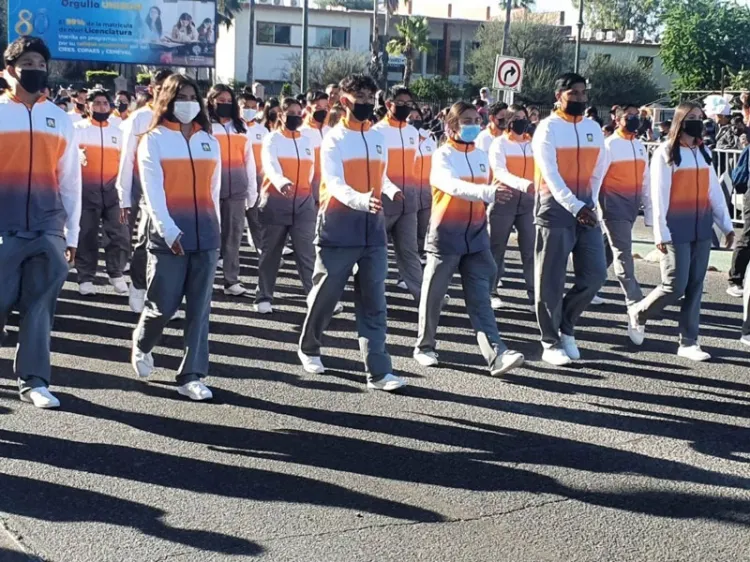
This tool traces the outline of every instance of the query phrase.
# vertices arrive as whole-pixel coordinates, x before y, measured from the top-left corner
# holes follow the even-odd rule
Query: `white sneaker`
[[[404,290],[408,290],[408,287],[405,281],[402,280],[397,283],[397,287]]]
[[[252,296],[249,290],[248,290],[240,283],[236,284],[224,289],[224,294],[228,296],[239,296],[250,297]]]
[[[744,294],[743,292],[743,288],[739,286],[735,285],[731,285],[727,288],[726,292],[728,295],[737,298],[742,298]]]
[[[269,314],[273,312],[273,310],[272,306],[270,302],[265,301],[256,304],[256,312],[257,312],[261,314]]]
[[[223,259],[218,259],[217,262],[217,269],[222,270],[223,270]]]
[[[711,355],[703,351],[699,345],[685,346],[680,345],[678,349],[677,356],[685,358],[693,361],[700,362],[707,361],[711,359]]]
[[[110,285],[114,288],[115,293],[119,295],[125,295],[129,293],[129,288],[123,276],[118,278],[110,278],[109,281]]]
[[[321,356],[309,356],[305,354],[299,349],[297,353],[302,365],[304,370],[309,373],[314,374],[322,374],[325,372],[325,368],[320,357]]]
[[[443,306],[449,305],[451,298],[448,294],[446,294],[443,299]]]
[[[145,353],[139,350],[135,342],[133,344],[131,355],[131,364],[138,377],[143,378],[149,377],[155,369],[153,356],[151,352]]]
[[[79,285],[79,291],[80,295],[85,296],[91,296],[97,294],[97,290],[95,286],[92,282],[84,282]]]
[[[210,389],[200,381],[193,381],[178,387],[178,393],[189,398],[194,401],[201,401],[213,399],[213,395]]]
[[[634,305],[628,308],[627,314],[628,316],[628,322],[627,333],[631,341],[638,346],[642,345],[645,338],[645,326],[640,323],[638,317],[639,309]]]
[[[564,334],[560,334],[561,345],[565,352],[568,357],[573,361],[580,360],[580,352],[577,346],[576,341],[574,336],[569,336]]]
[[[286,256],[291,255],[294,253],[293,249],[287,246],[286,245],[282,251],[282,256]]]
[[[387,374],[380,380],[375,382],[371,381],[368,381],[367,386],[369,389],[386,391],[387,392],[391,392],[404,387],[407,385],[406,381],[392,374]]]
[[[334,316],[340,314],[344,312],[344,306],[342,302],[337,302],[334,308],[333,313]]]
[[[745,345],[750,346],[750,334],[748,335],[743,336],[740,338],[740,342]]]
[[[563,366],[572,363],[571,359],[562,348],[555,347],[544,349],[542,356],[542,361],[543,361],[554,366]]]
[[[123,273],[127,273],[130,272],[131,266],[130,262],[127,262],[124,267],[123,269]]]
[[[437,354],[433,351],[427,351],[415,350],[413,353],[413,357],[417,362],[420,365],[424,367],[430,367],[438,365],[438,359]]]
[[[500,297],[492,297],[491,300],[491,308],[494,310],[498,310],[502,308],[504,303]]]
[[[597,294],[598,295],[595,295],[590,304],[593,306],[599,306],[604,304],[605,300]]]
[[[21,394],[20,395],[21,400],[25,402],[31,403],[36,407],[42,409],[51,409],[60,407],[60,401],[55,396],[51,394],[47,388],[43,387],[37,387]]]
[[[511,350],[507,350],[496,359],[495,367],[491,371],[491,376],[498,376],[508,372],[513,369],[520,366],[524,363],[524,356],[519,352]]]
[[[141,314],[145,306],[146,290],[136,289],[131,285],[130,289],[129,300],[129,304],[132,311]]]

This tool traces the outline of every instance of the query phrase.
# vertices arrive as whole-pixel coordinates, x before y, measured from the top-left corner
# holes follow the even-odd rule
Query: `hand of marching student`
[[[76,252],[76,248],[72,247],[67,247],[64,254],[66,260],[68,264],[72,266],[74,264],[75,260]]]
[[[121,208],[120,211],[120,223],[123,224],[127,224],[129,223],[129,219],[130,209],[126,208]]]
[[[369,212],[372,214],[377,214],[382,211],[382,201],[373,195],[372,191],[370,195],[369,206]]]
[[[732,249],[734,245],[735,239],[735,233],[733,232],[729,232],[725,237],[725,246],[724,244],[725,249]]]
[[[184,250],[182,246],[179,238],[174,241],[174,242],[171,247],[171,250],[175,255],[180,256],[184,256],[185,254]]]
[[[581,209],[576,217],[579,223],[585,226],[595,226],[598,221],[595,212],[590,208],[584,205]]]
[[[499,185],[496,190],[495,195],[495,201],[498,203],[503,203],[509,201],[513,198],[513,194],[510,188],[504,187],[506,186]]]

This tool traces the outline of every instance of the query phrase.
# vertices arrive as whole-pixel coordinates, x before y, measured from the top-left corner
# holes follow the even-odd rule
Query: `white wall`
[[[671,89],[674,78],[671,74],[664,69],[662,60],[660,56],[660,49],[658,45],[650,44],[603,43],[591,42],[584,42],[582,45],[582,53],[585,57],[585,62],[590,62],[597,54],[606,55],[610,55],[612,61],[619,61],[623,63],[636,63],[639,57],[643,56],[648,57],[653,57],[653,64],[651,69],[651,73],[659,89],[666,92]]]

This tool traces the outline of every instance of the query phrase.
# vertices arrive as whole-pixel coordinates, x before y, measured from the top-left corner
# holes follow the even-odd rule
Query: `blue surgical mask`
[[[459,133],[460,140],[466,143],[471,143],[475,141],[481,131],[481,125],[461,125]]]

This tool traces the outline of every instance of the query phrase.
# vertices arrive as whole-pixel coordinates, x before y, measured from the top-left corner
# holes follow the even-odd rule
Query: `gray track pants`
[[[685,296],[681,306],[679,325],[679,343],[685,346],[696,345],[698,341],[701,303],[704,281],[710,257],[712,240],[667,245],[667,253],[661,256],[661,284],[648,294],[638,306],[639,321],[643,323],[661,313],[665,307],[675,304],[680,298]]]
[[[560,341],[560,333],[573,336],[576,323],[606,280],[607,274],[602,233],[599,227],[577,226],[551,228],[540,226],[536,227],[535,268],[535,300],[537,317],[543,346],[549,348],[558,346]],[[564,295],[568,258],[572,252],[573,258],[574,274],[575,278],[573,287]]]
[[[393,243],[399,275],[405,282],[409,291],[417,302],[419,302],[422,283],[422,269],[419,257],[417,237],[418,225],[417,212],[405,214],[386,216],[386,231]]]
[[[50,348],[51,330],[58,296],[69,271],[64,255],[66,244],[64,238],[45,234],[31,239],[0,232],[0,333],[4,329],[9,315],[15,307],[19,313],[19,332],[14,364],[15,373],[18,378],[19,389],[22,393],[37,387],[47,387],[50,382],[51,371],[50,362]]]
[[[120,222],[120,210],[119,205],[102,209],[83,209],[81,216],[79,242],[75,262],[79,283],[91,282],[95,280],[98,261],[100,222],[105,235],[105,264],[107,273],[110,278],[119,278],[123,276],[123,269],[130,252],[130,242],[128,226]]]
[[[419,310],[418,336],[415,348],[423,352],[436,351],[436,335],[444,298],[456,269],[460,272],[465,300],[470,321],[476,335],[480,350],[488,365],[492,368],[498,356],[508,349],[500,337],[494,313],[490,305],[490,287],[496,276],[496,267],[492,254],[488,249],[482,252],[460,255],[442,255],[428,252]]]
[[[149,252],[148,267],[148,286],[146,303],[134,333],[134,341],[140,351],[151,352],[158,343],[166,326],[179,307],[184,296],[186,300],[186,316],[184,332],[184,357],[176,377],[178,384],[183,385],[208,375],[209,353],[208,341],[210,308],[214,277],[218,258],[218,250],[191,252],[183,256],[159,252]]]
[[[264,225],[260,222],[258,205],[255,207],[247,210],[246,213],[248,228],[252,242],[256,249],[256,251],[262,251],[264,244]]]
[[[245,212],[245,199],[225,199],[220,201],[221,229],[221,256],[223,260],[224,287],[227,288],[240,283],[240,250],[246,217]]]
[[[315,253],[313,241],[315,236],[315,220],[299,220],[293,225],[264,225],[264,248],[259,260],[259,269],[258,286],[255,303],[272,302],[275,285],[277,279],[283,251],[288,237],[290,238],[299,275],[306,295],[311,292],[313,284],[312,280],[315,263]]]
[[[358,264],[358,271],[354,278],[354,300],[356,321],[360,348],[369,380],[377,381],[393,372],[391,360],[385,346],[387,323],[385,281],[387,273],[387,250],[385,246],[364,247],[318,247],[313,278],[313,288],[309,298],[309,307],[303,326],[300,342],[300,350],[308,356],[320,356],[322,334],[332,318],[334,307],[341,297],[354,265]]]
[[[147,286],[148,242],[149,223],[150,218],[147,210],[142,205],[140,208],[140,220],[138,224],[135,245],[134,243],[130,272],[132,287],[139,290],[146,290]]]
[[[431,208],[425,208],[427,209],[422,209],[417,212],[417,242],[418,252],[420,256],[425,256],[425,242],[431,216]]]
[[[604,220],[602,226],[607,242],[606,252],[607,266],[613,264],[616,277],[626,297],[626,304],[629,307],[643,299],[643,294],[635,275],[634,261],[632,251],[632,235],[633,223],[626,221],[618,221]]]
[[[517,231],[519,251],[522,263],[524,279],[527,291],[532,296],[534,292],[534,254],[535,228],[533,222],[533,215],[531,212],[518,215],[498,215],[491,212],[488,220],[492,252],[497,268],[497,273],[490,288],[493,293],[505,271],[505,256],[511,231],[515,225]]]

